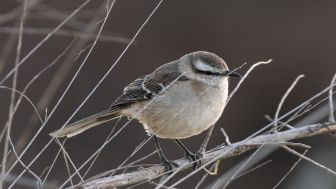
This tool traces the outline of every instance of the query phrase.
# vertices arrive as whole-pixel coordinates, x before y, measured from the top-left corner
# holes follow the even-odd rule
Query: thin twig
[[[68,174],[69,177],[71,174],[71,170],[69,165],[68,160],[64,152],[63,148],[61,148],[62,150],[63,157],[66,167]],[[73,179],[70,180],[70,185],[73,187],[74,186]]]
[[[302,157],[299,157],[299,158],[293,165],[286,173],[276,184],[272,189],[276,189],[288,176],[294,169],[299,163],[300,161],[301,163]],[[308,149],[304,151],[302,155],[305,156],[305,155],[308,151]]]
[[[334,111],[334,107],[333,103],[334,105],[333,98],[333,88],[335,87],[333,87],[335,84],[336,78],[336,74],[335,74],[332,79],[331,82],[329,92],[329,102],[330,108],[329,121],[331,122],[335,122]]]
[[[24,56],[18,64],[17,67],[20,67],[29,57],[45,43],[53,34],[57,31],[69,20],[86,5],[91,1],[89,0],[87,0],[83,3],[76,9],[66,18],[51,32],[36,45],[26,56]],[[4,78],[0,81],[0,85],[4,85],[2,84],[14,73],[15,69],[13,69],[9,71]]]
[[[41,2],[35,7],[37,13],[38,11],[40,17],[44,17],[53,19],[59,21],[63,21],[68,16],[69,12],[60,11],[59,9],[55,8],[50,6],[45,3]],[[83,21],[82,21],[76,17],[81,13],[77,13],[75,18],[74,16],[72,19],[65,23],[65,25],[69,28],[78,29],[76,30],[81,30],[84,28],[86,23]],[[23,1],[21,0],[15,0],[18,1]],[[85,11],[85,10],[86,9],[82,10]],[[88,6],[87,8],[89,8]]]
[[[45,178],[43,180],[43,185],[45,183],[48,177],[51,172],[52,169],[56,163],[57,158],[58,158],[60,153],[62,152],[62,148],[60,148],[57,153],[53,161],[49,167],[48,165],[49,168],[47,173],[46,174]],[[63,146],[66,140],[64,140],[63,143],[61,143]]]
[[[81,180],[81,181],[85,180],[83,178],[79,172],[79,171],[74,164],[71,158],[65,149],[63,145],[59,140],[59,139],[56,138],[56,141],[58,145],[59,145],[62,150],[63,153],[65,157],[64,158],[69,160],[71,164],[75,171],[75,172]],[[69,167],[68,163],[67,165],[68,162],[67,161],[65,162],[67,167]],[[71,175],[70,173],[69,176]]]
[[[154,184],[152,185],[156,186],[156,189],[159,185],[159,188],[170,189],[178,189],[176,188],[172,188],[168,186],[161,185],[151,180],[152,181],[147,182],[150,184]],[[129,189],[131,188],[126,188]]]
[[[18,74],[18,66],[21,56],[22,41],[23,35],[23,25],[25,20],[27,9],[27,0],[25,0],[23,6],[22,15],[20,20],[19,29],[18,42],[16,50],[15,64],[14,69],[14,74],[12,84],[12,88],[10,102],[8,119],[9,121],[7,129],[6,127],[7,132],[6,139],[4,145],[4,151],[3,155],[1,171],[1,175],[4,175],[6,171],[7,167],[7,158],[8,148],[10,137],[11,130],[13,117],[14,115],[14,111],[15,93],[17,84]],[[0,188],[4,187],[3,186],[3,182],[1,179],[0,184]],[[20,160],[19,157],[18,160]]]
[[[281,127],[284,126],[288,128],[289,129],[291,129],[296,128],[292,126],[287,123],[288,122],[276,121],[282,125],[280,125]],[[275,123],[275,120],[270,117],[269,115],[265,115],[265,118],[269,121],[273,123]]]
[[[279,125],[277,124],[278,120],[280,111],[286,99],[290,93],[294,88],[298,82],[298,81],[304,77],[304,75],[303,74],[298,76],[287,90],[281,99],[279,103],[276,111],[274,117],[274,127],[276,127]]]
[[[92,161],[90,165],[88,167],[86,171],[83,176],[84,179],[88,173],[93,166],[95,162],[98,158],[100,154],[103,149],[101,149],[101,152],[100,150]],[[116,122],[109,133],[104,142],[105,144],[107,140],[108,142],[108,138],[109,139],[116,128],[116,127],[120,121],[121,120],[121,116]]]
[[[58,62],[59,59],[63,57],[63,56],[70,48],[75,41],[75,39],[70,42],[70,43],[56,58],[55,60],[54,60],[49,64],[45,67],[32,78],[25,86],[21,93],[18,91],[17,91],[20,95],[15,105],[14,109],[14,113],[16,112],[21,102],[23,97],[27,99],[29,102],[29,98],[25,96],[25,94],[33,83],[44,73]],[[20,136],[18,140],[15,144],[15,146],[18,152],[20,152],[23,145],[21,141],[21,140],[25,140],[23,138],[23,136]],[[38,113],[39,108],[37,103],[37,105],[35,106],[33,106],[35,110],[36,111],[39,119],[35,119],[41,121],[41,123],[43,123],[45,119],[41,120],[41,116]],[[31,127],[27,127],[25,128],[31,132],[32,132],[33,129]],[[0,141],[1,141],[4,134],[3,131],[0,135]],[[4,128],[7,128],[9,120],[7,120],[7,121]],[[35,113],[31,115],[34,116],[32,117],[36,118]],[[25,139],[28,140],[29,136]],[[0,86],[1,87],[5,88],[7,87]],[[35,123],[35,125],[38,125],[38,123]],[[33,104],[32,102],[29,103]]]
[[[281,146],[282,148],[291,153],[298,156],[303,159],[322,169],[335,176],[336,176],[336,172],[329,168],[309,158],[301,154],[290,148],[286,146]]]
[[[43,121],[42,117],[38,111],[37,108],[30,98],[23,93],[25,92],[21,92],[13,88],[11,88],[4,86],[0,86],[0,89],[4,89],[9,90],[12,92],[17,93],[21,96],[19,97],[26,99],[29,104],[31,104],[31,105],[35,112],[41,123],[43,123]],[[14,113],[16,109],[16,104],[13,109],[13,113]],[[2,136],[1,134],[0,141],[2,140]],[[8,127],[10,125],[4,124]],[[9,120],[8,121],[9,123]]]
[[[140,149],[141,148],[143,147],[143,144],[147,141],[145,140],[139,144],[135,149],[118,167],[119,168],[125,164],[130,158],[131,157],[133,157]],[[126,172],[127,170],[126,168],[122,173]],[[114,175],[114,174],[113,172],[110,176]]]
[[[197,152],[199,154],[203,155],[205,153],[207,145],[209,141],[213,131],[215,125],[211,126],[207,132],[207,133],[204,139],[203,140],[203,141],[200,147]]]
[[[221,127],[220,129],[222,133],[225,138],[225,140],[226,144],[231,145],[231,143],[228,135],[225,131],[224,128]]]
[[[15,156],[18,160],[23,168],[27,170],[37,181],[37,184],[40,185],[42,184],[42,182],[39,176],[30,169],[25,164],[20,158],[19,160],[18,154],[17,154],[14,146],[12,142],[11,138],[8,139],[10,145],[12,149],[12,151]]]
[[[226,102],[226,106],[228,104],[230,100],[236,92],[240,86],[247,77],[254,69],[255,68],[263,64],[268,64],[273,61],[272,60],[272,59],[267,60],[269,61],[261,61],[256,63],[252,65],[240,80],[236,86],[229,95]]]
[[[238,168],[234,174],[232,174],[232,175],[227,182],[226,181],[222,188],[224,189],[228,187],[227,186],[231,183],[231,180],[232,182],[244,168],[254,157],[265,145],[266,144],[262,144],[252,155],[250,155],[248,159],[243,163],[239,169]]]
[[[260,168],[272,162],[272,160],[268,160],[264,162],[246,171],[240,174],[235,177],[235,180],[240,178],[241,177],[242,177]]]
[[[4,25],[4,23],[13,19],[19,16],[20,15],[20,11],[22,10],[25,5],[24,6],[24,2],[20,2],[23,3],[18,6],[12,9],[8,12],[0,16],[0,25]],[[29,9],[32,8],[41,2],[43,0],[32,0],[28,1],[28,5],[27,3]]]
[[[53,34],[57,36],[70,37],[76,37],[80,39],[86,39],[91,40],[95,39],[96,35],[94,35],[91,33],[84,32],[82,28],[80,31],[75,31],[63,29],[60,29]],[[108,33],[104,33],[98,40],[98,41],[109,42],[113,42],[122,44],[126,44],[131,40],[127,38],[120,36],[115,36],[115,34]],[[29,28],[25,27],[23,31],[24,34],[33,35],[44,35],[49,33],[52,32],[53,28]],[[6,26],[2,26],[4,27],[0,27],[0,33],[16,34],[19,33],[19,30],[15,28]]]
[[[330,112],[329,103],[319,108],[319,109],[312,113],[312,115],[305,118],[301,120],[293,126],[300,126],[309,124],[314,123],[324,118],[327,112],[329,113]],[[303,102],[280,117],[279,120],[282,120],[294,113],[310,104],[312,101],[320,97],[329,91],[330,87],[331,86],[328,86]],[[272,147],[274,148],[269,148],[264,150],[262,154],[261,154],[253,160],[254,161],[249,164],[249,168],[250,167],[254,165],[263,159],[268,155],[277,149],[277,147]],[[246,160],[242,160],[242,161],[227,171],[225,171],[227,172],[220,177],[222,178],[215,183],[218,183],[225,182],[236,169],[241,166],[241,165]],[[258,135],[266,130],[270,127],[274,125],[274,123],[272,122],[258,130],[248,137],[245,139],[249,139],[253,137]],[[304,111],[304,113],[308,112],[318,104],[322,103],[324,101],[328,99],[326,98],[321,100],[315,105],[310,107],[308,110]],[[214,184],[214,183],[210,183],[208,188],[215,185]],[[296,116],[297,117],[300,115]]]
[[[196,189],[200,188],[200,187],[203,183],[205,180],[210,174],[207,173],[206,172],[197,184],[194,189]],[[210,168],[209,170],[211,171],[215,169],[216,165],[217,164],[213,164]]]
[[[275,142],[269,142],[265,141],[265,142],[258,144],[260,143],[254,143],[257,145],[261,145],[276,146],[280,146],[285,145],[294,147],[298,147],[306,149],[310,149],[312,147],[310,146],[305,144],[299,143],[289,142],[285,141]]]
[[[95,45],[94,45],[93,45],[89,52],[83,61],[80,68],[79,68],[69,84],[58,101],[57,102],[55,106],[49,115],[47,120],[44,123],[39,129],[34,136],[30,141],[23,151],[20,156],[23,156],[28,149],[34,141],[38,135],[42,130],[55,111],[58,106],[69,89],[74,80],[77,76],[82,67],[90,55]],[[73,15],[86,5],[90,0],[86,0],[83,4],[79,5],[81,6],[75,10],[71,15]],[[98,39],[104,25],[103,23],[97,35],[95,42],[96,45],[97,39]],[[48,143],[42,148],[45,149],[50,145],[53,140],[54,139],[50,139]],[[12,170],[16,164],[17,162],[17,161],[11,166],[10,170]],[[55,31],[61,27],[62,24],[61,24],[53,31]],[[18,175],[21,176],[23,175],[25,171],[23,171]],[[8,171],[4,177],[1,179],[4,179],[10,171]],[[78,111],[81,106],[76,110]],[[40,151],[41,154],[44,151]],[[71,16],[67,17],[70,19]],[[38,156],[35,158],[34,159],[36,160]],[[71,120],[69,119],[67,122],[68,122]],[[32,161],[30,164],[31,164],[34,162]],[[14,182],[12,185],[15,184]],[[97,87],[98,86],[94,87],[97,88]]]
[[[81,40],[76,40],[76,42],[66,55],[58,68],[55,72],[49,84],[46,88],[41,95],[37,104],[37,108],[41,111],[50,104],[50,102],[54,97],[62,84],[63,84],[66,77],[71,70],[79,56],[80,53],[77,53],[88,43],[89,39],[85,39]],[[21,152],[27,145],[28,141],[35,130],[30,127],[26,127],[22,132],[16,144],[18,151]],[[104,8],[103,3],[98,9],[96,15],[92,15],[92,19],[88,23],[86,27],[81,30],[85,33],[92,34],[97,31],[95,24],[97,17],[101,17],[103,13]],[[31,114],[29,119],[28,124],[32,126],[37,126],[37,120],[35,116]],[[55,107],[57,107],[59,103],[57,103],[48,116],[51,117],[54,111]],[[44,120],[48,122],[48,117]]]

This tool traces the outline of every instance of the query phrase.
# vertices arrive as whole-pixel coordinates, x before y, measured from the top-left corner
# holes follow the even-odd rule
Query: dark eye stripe
[[[214,75],[219,76],[217,75],[222,75],[222,74],[214,72],[201,70],[196,69],[196,72],[204,75]]]

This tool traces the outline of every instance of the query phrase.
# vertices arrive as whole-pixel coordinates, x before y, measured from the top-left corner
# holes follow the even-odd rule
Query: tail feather
[[[109,109],[90,116],[85,118],[66,126],[66,127],[59,129],[49,134],[53,137],[57,137],[57,138],[61,137],[65,137],[69,138],[79,134],[91,128],[101,124],[103,123],[114,119],[120,117],[119,112],[120,111],[111,110]]]

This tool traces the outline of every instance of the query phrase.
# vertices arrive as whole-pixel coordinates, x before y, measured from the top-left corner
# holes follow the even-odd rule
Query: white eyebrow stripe
[[[213,72],[214,70],[214,68],[204,62],[200,60],[197,60],[195,63],[195,68],[202,71],[209,71]]]

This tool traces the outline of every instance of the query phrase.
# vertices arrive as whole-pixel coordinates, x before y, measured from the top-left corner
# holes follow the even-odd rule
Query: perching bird
[[[156,147],[159,148],[159,154],[164,164],[168,170],[172,170],[172,162],[166,159],[161,150],[156,137],[170,139],[175,139],[178,144],[185,150],[187,156],[193,160],[196,160],[195,154],[192,154],[178,139],[186,138],[197,135],[211,127],[220,117],[224,109],[228,95],[228,88],[229,84],[228,79],[231,76],[239,77],[239,74],[229,70],[224,60],[215,54],[203,51],[198,51],[184,55],[179,59],[165,64],[156,69],[153,73],[137,79],[124,88],[123,94],[113,103],[109,109],[103,111],[73,123],[61,129],[54,131],[50,135],[54,137],[71,137],[81,133],[88,129],[121,116],[137,119],[144,127],[147,133],[154,136],[156,143]]]

